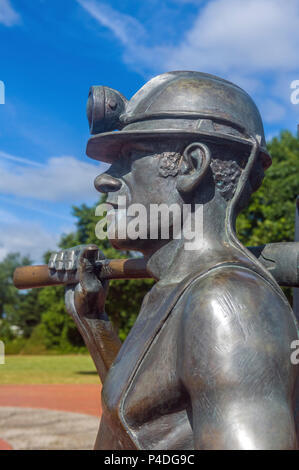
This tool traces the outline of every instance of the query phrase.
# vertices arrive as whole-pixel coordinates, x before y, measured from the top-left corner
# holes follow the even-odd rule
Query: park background
[[[116,252],[107,241],[99,242],[94,233],[97,217],[93,214],[100,199],[93,186],[93,179],[109,165],[90,161],[85,154],[88,131],[85,109],[89,86],[104,85],[117,89],[129,99],[143,84],[156,74],[172,70],[196,70],[218,75],[232,81],[246,90],[258,105],[264,122],[266,137],[273,164],[267,172],[264,184],[252,198],[251,205],[238,217],[238,234],[244,244],[254,246],[266,243],[294,240],[295,199],[299,192],[299,140],[296,134],[299,121],[299,106],[291,96],[294,91],[290,85],[299,78],[299,0],[119,0],[111,1],[85,0],[0,0],[0,44],[1,56],[0,79],[5,84],[5,103],[0,106],[0,338],[5,343],[6,365],[0,365],[0,384],[97,384],[98,379],[83,342],[73,322],[65,312],[62,286],[18,292],[12,285],[12,273],[17,266],[47,262],[51,251],[84,243],[96,243],[108,258],[127,257],[131,254]],[[111,281],[107,310],[123,341],[136,318],[143,297],[152,284],[151,280]],[[287,298],[292,302],[291,290],[286,290]]]

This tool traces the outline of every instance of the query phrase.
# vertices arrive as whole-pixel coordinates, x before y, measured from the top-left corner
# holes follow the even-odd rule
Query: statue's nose
[[[114,192],[120,189],[122,185],[121,181],[105,173],[96,177],[95,181],[94,182],[95,187],[99,192],[103,193]]]

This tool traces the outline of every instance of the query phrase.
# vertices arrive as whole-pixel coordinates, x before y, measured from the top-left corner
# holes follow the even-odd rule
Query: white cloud
[[[121,13],[104,3],[93,0],[77,0],[78,3],[102,26],[110,30],[113,35],[117,38],[124,47],[123,59],[125,63],[130,64],[142,74],[144,68],[151,71],[156,68],[154,64],[159,66],[160,62],[159,56],[164,56],[164,48],[157,56],[157,52],[160,48],[153,48],[146,45],[148,36],[142,24],[132,16]]]
[[[286,111],[285,107],[278,103],[270,99],[265,99],[261,105],[260,110],[265,120],[270,123],[273,123],[281,121],[285,116],[286,115]]]
[[[82,162],[71,156],[54,157],[49,159],[45,165],[32,166],[37,162],[32,162],[26,158],[23,162],[21,157],[10,156],[10,160],[6,158],[8,154],[2,159],[3,155],[0,151],[0,170],[1,174],[0,183],[0,192],[8,195],[12,195],[24,198],[31,198],[46,201],[72,203],[94,201],[97,197],[97,193],[93,185],[94,178],[103,171],[105,167],[103,163],[97,166],[87,162]]]
[[[245,89],[248,93],[252,94],[257,93],[261,94],[265,94],[267,91],[265,88],[265,84],[258,77],[254,75],[250,76],[246,76],[242,75],[242,70],[237,71],[239,72],[230,72],[226,78],[230,80],[232,82],[238,84],[241,88]]]
[[[32,160],[21,157],[15,156],[2,151],[0,151],[0,158],[6,159],[7,160],[16,162],[29,165],[32,166],[42,167],[42,164],[38,162],[36,162]]]
[[[7,223],[11,224],[17,222],[18,220],[16,216],[10,212],[6,211],[7,210],[0,209],[0,220],[1,222],[4,221]]]
[[[5,25],[9,27],[19,23],[20,19],[19,15],[13,8],[10,1],[8,0],[0,0],[0,23]]]
[[[238,73],[247,74],[253,71],[277,71],[277,68],[291,70],[298,68],[299,32],[299,0],[238,0],[211,0],[200,7],[190,30],[179,36],[180,40],[177,44],[167,45],[167,39],[158,47],[151,47],[149,43],[151,38],[150,32],[145,33],[144,28],[137,19],[119,12],[107,5],[93,0],[77,0],[80,5],[96,20],[103,26],[108,28],[121,42],[125,47],[124,56],[125,60],[138,66],[151,67],[152,71],[159,69],[175,70],[186,69],[212,70],[219,73]]]
[[[216,70],[220,73],[225,73],[240,69],[246,73],[254,71],[275,71],[279,68],[287,70],[298,68],[299,30],[298,26],[299,20],[299,0],[246,0],[213,0],[208,3],[200,11],[191,29],[183,39],[180,45],[174,48],[166,63],[166,68],[189,68],[191,64],[193,68],[205,70],[210,69]]]
[[[108,166],[101,164],[97,166],[87,162],[81,162],[73,157],[69,156],[50,158],[44,165],[32,160],[16,156],[0,151],[0,192],[5,195],[0,195],[1,206],[0,211],[0,261],[10,252],[19,252],[23,255],[29,255],[35,263],[43,262],[42,255],[48,250],[55,250],[62,232],[67,233],[75,229],[73,218],[60,213],[59,204],[48,208],[47,202],[75,203],[80,202],[94,202],[98,196],[93,184],[93,179]],[[56,228],[56,234],[49,232],[41,223],[28,219],[22,220],[11,212],[3,208],[12,206],[12,204],[28,210],[35,211],[52,218],[63,220],[64,225]]]
[[[139,39],[143,36],[145,32],[143,26],[134,18],[128,15],[119,12],[108,5],[103,3],[97,2],[93,0],[77,0],[78,3],[95,19],[103,26],[111,30],[114,35],[125,45],[130,47],[133,42],[137,43]]]
[[[28,254],[35,263],[41,263],[43,260],[42,255],[48,250],[55,250],[59,239],[59,235],[54,235],[50,233],[37,222],[32,223],[18,219],[10,213],[1,210],[0,251],[0,262],[8,253],[19,252],[24,256]]]
[[[42,207],[37,206],[36,201],[32,201],[30,200],[24,201],[24,198],[12,198],[9,196],[4,196],[0,195],[0,203],[4,203],[5,206],[9,206],[13,205],[14,206],[19,207],[28,211],[32,211],[49,217],[57,219],[61,219],[68,222],[72,222],[72,218],[60,212],[58,205],[56,210],[50,210],[45,207],[46,203],[42,204]],[[0,209],[0,221],[1,219],[1,211]]]
[[[293,79],[298,79],[299,69],[298,59],[299,45],[299,0],[224,0],[194,1],[198,6],[198,12],[191,27],[185,31],[179,31],[177,43],[169,44],[168,37],[163,38],[163,24],[161,24],[161,43],[157,47],[149,31],[144,32],[142,25],[134,18],[122,14],[102,3],[91,0],[77,0],[101,26],[107,27],[124,46],[123,61],[148,77],[154,74],[174,70],[198,70],[218,75],[230,80],[242,87],[252,95],[261,109],[263,119],[271,124],[284,119],[289,127],[294,110],[290,110],[289,93],[289,83],[286,83],[286,78],[292,75]]]

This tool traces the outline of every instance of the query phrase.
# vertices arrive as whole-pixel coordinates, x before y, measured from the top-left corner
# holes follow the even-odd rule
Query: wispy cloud
[[[73,204],[85,202],[94,202],[98,196],[93,184],[94,179],[107,165],[96,165],[86,162],[82,162],[71,156],[51,157],[44,165],[30,159],[13,155],[0,150],[0,222],[1,226],[0,235],[0,260],[4,258],[8,252],[19,252],[24,255],[29,255],[36,262],[41,262],[44,251],[55,250],[62,232],[70,232],[74,227],[74,218],[64,213],[64,207],[68,204]],[[51,226],[50,220],[55,220],[55,228],[56,234],[51,233],[45,226]],[[16,211],[21,215],[15,216],[8,208],[14,206],[22,209]],[[37,213],[36,217],[25,218],[28,211],[33,214]],[[58,221],[63,221],[64,227],[57,226]],[[39,218],[38,214],[42,215],[40,223],[33,219]]]
[[[193,1],[198,8],[192,25],[169,44],[168,39],[162,35],[159,46],[153,41],[150,31],[145,31],[137,19],[122,14],[102,3],[92,0],[77,0],[84,9],[102,26],[107,27],[124,46],[123,61],[129,65],[149,76],[171,70],[198,70],[218,75],[231,80],[247,90],[257,101],[265,121],[271,124],[294,118],[296,113],[290,105],[289,82],[298,77],[299,71],[298,59],[299,43],[299,0],[246,0],[225,0]],[[187,3],[183,0],[177,0],[173,3]],[[160,29],[163,33],[163,23]],[[135,27],[137,34],[133,33]]]
[[[126,46],[130,47],[132,43],[138,42],[145,35],[145,31],[142,25],[134,18],[132,16],[121,13],[106,4],[92,0],[77,0],[78,3],[95,19],[102,25],[110,29],[115,36],[117,38]]]
[[[129,15],[119,12],[105,3],[94,0],[77,0],[78,4],[93,18],[103,27],[107,28],[119,42],[123,45],[124,49],[123,58],[124,62],[131,65],[142,74],[144,73],[144,68],[147,68],[147,63],[146,56],[150,60],[153,51],[145,45],[148,39],[146,30],[140,22],[135,18]]]
[[[24,255],[29,255],[32,260],[36,263],[42,262],[43,254],[48,250],[55,250],[59,239],[59,235],[55,235],[50,233],[40,224],[36,222],[33,223],[19,219],[8,212],[1,210],[0,213],[1,220],[0,243],[0,261],[9,253],[18,252]]]
[[[0,158],[11,161],[16,162],[27,165],[40,167],[44,166],[40,163],[26,158],[20,157],[6,153],[7,152],[0,151]]]
[[[8,0],[0,0],[0,23],[8,27],[13,26],[19,23],[20,21],[20,16],[14,9],[10,1]]]
[[[93,0],[77,0],[80,5],[96,20],[103,26],[108,28],[134,55],[130,60],[141,61],[138,65],[151,66],[152,70],[164,68],[169,69],[212,69],[221,73],[246,72],[288,70],[298,69],[299,29],[299,0],[289,0],[285,3],[281,0],[213,0],[206,2],[197,2],[200,6],[191,28],[180,35],[176,44],[168,45],[166,37],[159,47],[151,47],[149,40],[151,36],[149,30],[145,33],[144,28],[137,19],[119,12],[107,5]],[[148,54],[139,54],[146,49]],[[124,57],[128,59],[127,52]]]
[[[265,99],[263,102],[263,116],[265,120],[269,123],[273,123],[281,121],[285,116],[286,115],[286,111],[285,107],[273,100],[269,99]]]
[[[42,165],[30,160],[19,157],[15,157],[4,152],[0,152],[0,157],[4,155],[4,159],[0,159],[0,168],[1,172],[0,187],[0,192],[6,195],[11,195],[19,197],[36,199],[44,201],[72,203],[93,201],[97,198],[97,194],[92,182],[96,176],[103,171],[104,165],[97,166],[86,162],[82,162],[71,156],[54,157],[49,159],[46,164]]]
[[[50,210],[43,208],[38,207],[31,202],[25,202],[23,198],[14,199],[0,195],[0,202],[10,206],[11,205],[16,206],[31,212],[32,211],[56,219],[61,219],[71,223],[73,222],[73,219],[69,216],[64,215],[60,213],[58,208],[57,211]],[[2,224],[2,219],[3,215],[2,211],[0,209],[0,220]]]
[[[175,67],[184,68],[191,65],[196,68],[214,68],[223,73],[242,70],[247,72],[287,70],[295,70],[298,66],[299,28],[299,0],[290,0],[286,2],[279,0],[228,0],[215,0],[207,3],[205,7],[201,9],[191,29],[187,33],[180,44],[174,48],[166,63],[167,67]]]

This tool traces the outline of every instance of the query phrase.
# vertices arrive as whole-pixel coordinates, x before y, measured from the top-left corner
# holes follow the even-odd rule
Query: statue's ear
[[[204,177],[210,165],[211,158],[209,150],[207,146],[201,143],[196,142],[187,146],[184,151],[181,163],[180,169],[180,173],[177,177],[177,188],[179,192],[184,193],[189,193],[195,190]]]

